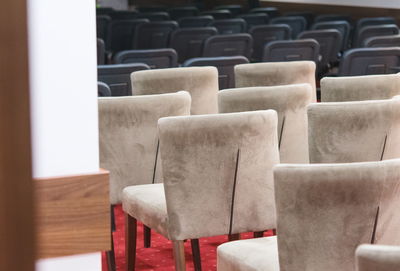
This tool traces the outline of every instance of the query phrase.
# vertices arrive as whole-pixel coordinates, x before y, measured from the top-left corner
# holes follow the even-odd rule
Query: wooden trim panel
[[[102,170],[94,174],[49,178],[34,179],[34,185],[36,208],[37,250],[37,258],[59,257],[64,256],[110,250],[111,244],[110,212],[109,191],[109,172]]]

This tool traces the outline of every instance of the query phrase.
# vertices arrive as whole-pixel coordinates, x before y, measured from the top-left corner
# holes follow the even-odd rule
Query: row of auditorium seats
[[[235,66],[237,88],[218,91],[218,71],[212,67],[196,67],[137,71],[132,74],[132,97],[99,98],[100,154],[101,166],[110,170],[111,204],[122,204],[126,217],[125,249],[127,270],[134,270],[135,265],[137,221],[141,221],[150,233],[152,229],[172,241],[177,271],[185,270],[184,240],[191,240],[195,270],[202,270],[198,238],[228,234],[234,241],[243,232],[253,232],[260,237],[265,230],[276,229],[277,236],[229,242],[218,247],[218,271],[255,270],[354,270],[356,247],[364,243],[398,245],[400,241],[398,229],[400,218],[396,208],[399,204],[400,170],[400,125],[400,74],[328,78],[321,81],[323,103],[316,104],[315,62],[307,61],[277,63],[255,63]],[[362,266],[365,255],[363,247],[357,252]],[[280,163],[302,163],[293,165],[277,165]]]

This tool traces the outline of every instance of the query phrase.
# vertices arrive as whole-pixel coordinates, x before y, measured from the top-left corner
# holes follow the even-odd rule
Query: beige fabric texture
[[[400,247],[396,246],[391,246],[369,245],[362,245],[357,248],[356,254],[357,260],[357,271],[400,271]]]
[[[308,143],[307,105],[312,102],[312,87],[308,84],[294,84],[290,85],[269,87],[252,87],[246,88],[228,89],[220,91],[218,95],[219,109],[220,113],[251,111],[272,109],[277,111],[278,115],[278,135],[281,163],[309,163]]]
[[[312,271],[321,271],[354,270],[355,263],[354,253],[358,245],[365,243],[370,243],[373,237],[378,208],[384,198],[385,185],[390,185],[395,179],[397,184],[400,182],[400,159],[386,161],[340,164],[313,164],[309,165],[283,164],[276,166],[274,170],[277,219],[278,245],[273,248],[274,244],[270,237],[262,238],[258,241],[243,240],[224,244],[218,247],[218,271],[270,270],[293,271],[303,270]],[[278,252],[279,250],[279,264],[277,264]]]
[[[138,71],[131,74],[132,90],[133,95],[156,94],[174,92],[184,90],[189,92],[192,98],[191,115],[204,114],[214,114],[218,112],[217,101],[217,94],[219,89],[218,80],[218,70],[214,67],[182,67],[180,68],[161,69]]]
[[[388,159],[400,158],[400,100],[397,96],[389,100],[361,101],[356,102],[326,103],[312,104],[308,106],[309,140],[309,145],[310,163],[338,163],[353,162],[376,161]]]
[[[306,83],[310,84],[313,88],[312,97],[313,102],[316,102],[316,87],[315,74],[316,66],[314,62],[310,61],[295,61],[291,62],[283,62],[261,63],[256,63],[236,65],[235,68],[235,83],[237,88],[263,86],[272,86],[293,84]]]
[[[273,166],[279,163],[279,156],[277,134],[277,113],[272,110],[262,111],[211,115],[184,117],[174,117],[159,119],[160,148],[163,166],[164,182],[169,222],[168,229],[170,240],[180,240],[234,233],[265,230],[275,228],[275,206],[272,170]]]
[[[389,99],[400,94],[400,74],[391,74],[387,75],[373,75],[361,76],[339,77],[326,77],[321,80],[321,102],[341,102],[352,101],[375,100]]]
[[[169,116],[173,116],[190,115],[190,110],[191,98],[189,93],[183,91],[177,93],[128,97],[119,97],[99,98],[98,102],[99,106],[99,126],[100,148],[100,166],[110,171],[110,196],[112,204],[117,204],[121,202],[121,193],[123,188],[133,185],[146,184],[152,183],[153,178],[158,141],[157,124],[159,118]],[[158,155],[156,170],[156,182],[162,181],[161,172],[161,160]]]

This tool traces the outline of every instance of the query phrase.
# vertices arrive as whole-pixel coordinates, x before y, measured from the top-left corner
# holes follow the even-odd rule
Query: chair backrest
[[[268,15],[270,19],[271,18],[274,18],[279,16],[280,14],[279,10],[275,7],[258,7],[250,10],[249,13],[263,13]]]
[[[326,22],[341,21],[346,21],[350,23],[351,25],[352,21],[352,20],[350,16],[349,15],[335,14],[322,14],[324,15],[319,15],[315,18],[314,23]]]
[[[398,246],[369,245],[365,244],[357,247],[356,253],[357,271],[377,271],[375,270],[384,271],[395,271],[400,270],[400,247]]]
[[[196,16],[199,14],[199,10],[196,7],[192,6],[187,6],[185,7],[178,7],[169,9],[168,12],[172,20],[177,20],[181,18],[187,17]]]
[[[174,92],[182,90],[188,91],[191,95],[192,99],[191,114],[213,114],[218,112],[217,102],[218,84],[218,70],[214,67],[188,67],[186,68],[178,68],[143,71],[134,72],[131,76],[132,86],[132,91],[133,95],[157,94]]]
[[[312,101],[312,87],[308,84],[295,84],[291,85],[267,87],[257,87],[229,89],[218,92],[219,112],[222,113],[252,111],[272,109],[278,112],[278,138],[281,163],[309,163],[308,146],[308,140],[307,107]]]
[[[373,37],[369,38],[364,41],[364,46],[367,47],[375,47],[373,48],[380,47],[400,47],[400,35],[398,34],[399,35],[395,35],[383,36]]]
[[[137,49],[150,49],[167,48],[168,46],[170,35],[171,32],[178,28],[177,22],[173,21],[164,21],[162,22],[152,22],[139,25],[136,29],[134,41],[135,47]]]
[[[246,21],[247,26],[247,30],[249,30],[254,26],[264,25],[268,24],[269,20],[269,18],[267,14],[261,13],[250,13],[246,14],[243,14],[237,17]]]
[[[247,24],[245,20],[240,18],[236,18],[232,19],[229,19],[217,20],[209,25],[215,27],[218,31],[219,34],[233,34],[242,33],[246,32],[247,28]]]
[[[244,8],[240,5],[220,5],[215,7],[214,8],[214,9],[219,10],[229,10],[233,16],[236,16],[242,13],[243,9]]]
[[[98,96],[101,97],[107,97],[112,95],[111,90],[108,85],[103,82],[97,82],[98,90]]]
[[[286,40],[290,39],[291,35],[291,28],[287,25],[284,24],[280,25],[261,25],[252,27],[249,32],[253,39],[253,59],[257,61],[261,61],[265,45],[273,41],[282,40]]]
[[[203,52],[203,57],[208,57],[231,56],[236,56],[240,55],[245,57],[250,58],[252,51],[252,47],[253,41],[251,35],[244,33],[239,34],[225,35],[216,35],[208,38],[205,42]]]
[[[374,17],[372,18],[362,18],[357,21],[356,27],[356,31],[360,31],[363,28],[367,26],[372,26],[390,24],[396,24],[396,20],[392,17]]]
[[[315,24],[311,26],[311,30],[318,30],[335,29],[339,31],[341,33],[342,37],[342,44],[340,48],[343,51],[347,49],[349,45],[349,39],[350,35],[351,27],[348,21],[332,21],[315,23]]]
[[[158,154],[159,149],[158,142],[157,123],[160,117],[189,115],[190,111],[190,95],[186,92],[177,92],[179,93],[156,95],[124,97],[99,98],[99,127],[100,149],[100,163],[101,167],[106,168],[110,171],[110,188],[111,204],[117,204],[121,202],[121,193],[124,188],[131,185],[149,184],[158,182],[162,182],[161,165],[160,158]]]
[[[301,40],[289,40],[275,41],[271,42],[264,47],[262,62],[273,62],[296,61],[309,60],[318,63],[319,57],[320,46],[316,40],[310,39],[305,39]]]
[[[315,15],[314,14],[314,13],[308,11],[305,11],[301,12],[288,12],[282,15],[287,16],[298,16],[302,17],[306,20],[307,24],[306,26],[307,28],[311,26],[314,20]]]
[[[140,18],[147,19],[152,22],[156,22],[165,21],[169,20],[170,18],[169,14],[166,12],[149,12],[145,13],[140,13],[135,17]]]
[[[141,6],[136,9],[141,13],[159,12],[165,12],[167,11],[167,7],[163,5],[152,5],[148,6]]]
[[[178,54],[179,59],[179,63],[183,63],[184,61],[191,58],[198,57],[202,56],[204,44],[207,39],[212,36],[217,35],[217,29],[213,27],[198,27],[196,28],[183,28],[174,30],[171,34],[170,43],[170,47],[176,50]]]
[[[133,50],[123,51],[115,55],[113,59],[115,64],[139,63],[143,63],[147,65],[152,69],[168,68],[177,67],[177,54],[175,50],[170,48],[165,48],[163,49],[137,50]]]
[[[324,69],[331,63],[337,62],[339,54],[342,44],[342,37],[341,33],[337,30],[333,29],[328,29],[324,30],[305,31],[299,34],[298,39],[313,39],[317,41],[319,45],[319,66]]]
[[[354,270],[355,263],[354,253],[358,245],[365,243],[370,243],[373,238],[380,197],[387,172],[394,170],[399,171],[400,160],[393,161],[361,163],[305,165],[279,165],[274,170],[276,207],[277,213],[277,227],[280,269],[287,271],[297,271],[301,270],[314,271],[321,271]]]
[[[230,11],[225,9],[221,10],[217,10],[205,11],[200,14],[203,15],[208,15],[212,16],[215,20],[227,19],[232,18],[232,15]]]
[[[352,101],[377,100],[390,99],[397,95],[400,95],[400,74],[392,74],[388,75],[373,75],[361,76],[339,77],[325,77],[320,81],[321,89],[321,102],[341,102]]]
[[[133,40],[136,33],[136,28],[140,25],[146,24],[150,22],[146,19],[136,19],[134,20],[130,20],[112,21],[110,25],[108,38],[107,43],[107,49],[112,51],[117,52],[125,50],[129,50],[133,48]]]
[[[369,26],[363,27],[358,33],[354,45],[353,43],[353,47],[364,47],[365,45],[365,41],[370,38],[380,36],[395,35],[399,34],[399,29],[397,25],[391,24],[393,25],[387,25]]]
[[[343,76],[367,75],[374,74],[387,74],[394,73],[399,71],[400,61],[400,47],[388,47],[384,48],[378,47],[380,48],[360,48],[349,50],[345,52],[340,63],[338,75]]]
[[[131,20],[136,19],[136,17],[138,13],[135,11],[120,10],[116,10],[108,14],[112,19],[113,20]]]
[[[146,70],[151,68],[147,64],[136,63],[132,64],[126,64],[104,65],[98,65],[98,80],[104,82],[109,86],[111,90],[112,96],[128,96],[132,95],[131,86],[130,76],[132,72],[142,70]]]
[[[105,15],[100,15],[96,16],[96,22],[97,38],[99,38],[105,41],[107,40],[109,25],[111,23],[111,19],[109,16]]]
[[[97,39],[97,65],[101,65],[105,64],[105,56],[106,58],[105,51],[105,44],[103,40],[98,38]]]
[[[316,64],[311,61],[294,61],[292,62],[259,63],[237,65],[235,68],[235,80],[237,88],[261,86],[273,86],[306,83],[310,84],[313,89],[313,102],[316,102],[316,82],[315,76]]]
[[[180,18],[178,21],[179,26],[182,28],[204,27],[208,26],[210,24],[214,21],[213,17],[208,15],[203,15],[205,16],[186,17]]]
[[[400,99],[395,98],[387,100],[359,101],[353,102],[323,103],[313,104],[309,105],[308,112],[309,134],[309,143],[310,163],[343,163],[373,161],[377,161],[400,157],[400,124],[398,120],[400,119]]]
[[[307,23],[304,17],[298,16],[284,16],[280,17],[274,18],[271,20],[271,24],[286,24],[290,26],[292,31],[292,38],[295,39],[298,35],[300,33],[306,30],[307,24]]]
[[[96,10],[96,15],[106,15],[115,11],[113,8],[109,7],[97,7]]]
[[[164,180],[164,187],[167,206],[169,238],[173,240],[180,240],[203,237],[263,230],[275,227],[275,211],[273,189],[272,167],[279,162],[277,134],[277,115],[274,110],[264,111],[168,118],[162,118],[159,122],[160,150]],[[207,227],[201,226],[207,218]]]
[[[199,66],[213,66],[218,69],[219,89],[235,88],[234,68],[236,65],[249,63],[249,61],[246,57],[240,56],[229,56],[227,57],[207,57],[195,58],[187,60],[183,65],[184,67]]]

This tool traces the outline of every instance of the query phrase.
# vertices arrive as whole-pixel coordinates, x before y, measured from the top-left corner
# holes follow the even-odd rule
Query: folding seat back
[[[135,46],[135,49],[150,49],[167,48],[169,43],[170,33],[178,28],[178,24],[174,21],[165,21],[163,22],[152,22],[139,25],[136,29],[135,34],[134,42]]]
[[[122,51],[115,55],[113,59],[115,64],[141,63],[148,65],[151,69],[170,68],[177,66],[177,55],[176,51],[170,48],[163,49],[159,49],[139,50],[134,50]]]
[[[364,27],[358,32],[357,36],[353,45],[353,47],[364,47],[365,45],[366,40],[372,37],[382,36],[395,35],[399,34],[399,29],[396,25],[392,24],[393,25],[388,25],[368,26]]]
[[[249,13],[263,13],[268,15],[270,19],[271,18],[274,18],[279,16],[280,14],[279,10],[275,7],[258,7],[250,10]]]
[[[204,44],[207,39],[212,36],[217,35],[217,30],[213,27],[201,27],[196,28],[185,28],[177,29],[171,33],[171,35],[169,47],[173,48],[177,52],[179,59],[178,58],[179,63],[182,63],[186,60],[191,58],[203,56],[202,55]]]
[[[234,68],[236,65],[249,63],[249,61],[246,57],[240,56],[232,56],[228,57],[207,57],[195,58],[187,60],[183,65],[184,67],[199,66],[213,66],[218,69],[219,89],[233,88],[235,87]]]
[[[314,20],[315,15],[311,12],[303,11],[305,12],[288,12],[283,15],[286,16],[298,16],[302,17],[306,20],[307,24],[307,29],[311,26]]]
[[[215,27],[218,31],[219,34],[233,34],[242,33],[246,32],[247,26],[246,21],[242,19],[238,18],[234,18],[236,19],[231,19],[217,20],[210,24],[210,26]]]
[[[110,170],[110,198],[111,204],[116,204],[121,203],[121,192],[125,187],[134,185],[149,184],[162,182],[161,163],[161,158],[158,154],[159,150],[159,139],[157,129],[157,123],[160,118],[170,116],[181,116],[190,114],[190,95],[186,92],[182,91],[177,93],[123,97],[117,97],[99,98],[99,128],[100,162],[101,166]]]
[[[372,271],[376,270],[383,271],[396,271],[400,269],[400,246],[371,245],[363,244],[357,248],[356,253],[357,271]]]
[[[356,30],[359,31],[363,28],[367,26],[373,26],[391,24],[396,24],[396,20],[392,17],[374,17],[372,18],[363,18],[358,20],[356,26]]]
[[[172,20],[177,20],[181,18],[188,17],[196,16],[199,14],[199,10],[196,7],[192,6],[188,6],[186,7],[178,7],[169,9],[168,12]]]
[[[216,20],[228,19],[232,18],[232,15],[230,11],[225,9],[221,10],[215,10],[205,11],[200,14],[203,15],[207,15],[211,16]]]
[[[113,8],[107,7],[97,7],[96,10],[96,15],[109,15],[107,14],[111,13],[115,11]]]
[[[100,15],[96,16],[96,22],[97,38],[99,38],[106,42],[107,38],[109,27],[110,22],[111,24],[111,19],[109,16],[105,15]]]
[[[205,41],[203,53],[204,58],[205,57],[231,56],[244,56],[250,58],[252,52],[252,48],[253,42],[252,38],[249,34],[241,33],[242,34],[223,35],[219,35],[213,36],[209,38]]]
[[[253,39],[253,59],[257,61],[261,61],[265,45],[273,41],[282,40],[286,40],[290,39],[291,35],[291,28],[287,25],[283,24],[281,25],[265,25],[255,26],[250,29],[249,32]]]
[[[399,71],[400,61],[400,47],[389,47],[385,48],[359,48],[346,51],[343,56],[340,63],[338,75],[343,76],[369,75],[374,74],[386,74],[395,73]]]
[[[140,13],[145,13],[162,12],[167,12],[167,7],[162,5],[153,5],[151,6],[141,6],[137,8]]]
[[[152,22],[156,22],[165,21],[169,20],[170,18],[169,14],[166,12],[150,12],[148,13],[139,13],[137,16],[137,18],[140,18],[147,19]]]
[[[299,16],[285,16],[281,17],[274,18],[269,22],[272,24],[286,24],[290,26],[292,31],[292,38],[295,39],[298,35],[300,33],[306,30],[307,23],[305,19],[303,17]]]
[[[319,15],[315,18],[314,23],[326,22],[341,21],[347,21],[350,25],[352,22],[351,17],[347,15],[333,14],[322,14],[324,15]]]
[[[98,66],[98,80],[105,83],[109,86],[111,90],[112,96],[128,96],[132,95],[131,86],[130,76],[132,72],[140,70],[146,70],[151,68],[144,64],[135,64],[126,64],[106,65],[102,65]]]
[[[308,146],[308,140],[307,107],[312,101],[312,96],[313,88],[308,84],[293,84],[289,85],[264,87],[237,88],[223,90],[218,93],[219,108],[219,112],[224,113],[254,111],[272,109],[278,112],[278,138],[280,154],[280,163],[309,163]]]
[[[375,47],[373,48],[380,47],[400,47],[400,35],[391,35],[387,36],[383,36],[373,37],[369,38],[364,41],[364,46],[367,47]]]
[[[108,14],[112,19],[113,20],[132,20],[136,19],[136,17],[138,13],[135,11],[125,11],[119,10]]]
[[[118,52],[120,51],[132,49],[133,45],[133,39],[136,33],[137,26],[150,22],[146,19],[136,19],[134,20],[130,20],[112,21],[110,25],[108,38],[107,43],[107,49],[113,52]]]
[[[209,25],[214,21],[213,17],[208,15],[203,15],[205,16],[186,17],[180,18],[178,21],[179,26],[182,28],[188,28],[201,27],[205,27]]]
[[[342,39],[342,44],[340,50],[343,51],[347,49],[349,45],[349,40],[351,28],[349,22],[342,20],[344,21],[336,21],[318,22],[311,26],[311,30],[320,30],[333,29],[337,30],[341,33]]]
[[[104,65],[105,63],[105,44],[103,40],[98,38],[97,41],[97,65]]]
[[[243,11],[243,7],[240,5],[219,5],[221,6],[217,6],[213,9],[218,10],[229,10],[231,12],[232,16],[236,16],[240,15]]]
[[[264,49],[262,61],[267,62],[273,62],[296,61],[309,60],[318,63],[319,59],[319,51],[320,47],[318,42],[312,39],[305,39],[303,40],[296,40],[278,41],[274,41],[266,45]]]
[[[267,14],[261,13],[251,13],[247,14],[243,14],[237,17],[246,21],[247,26],[247,30],[249,30],[254,26],[263,25],[267,25],[269,21],[269,18]]]
[[[98,87],[98,96],[101,97],[105,97],[113,95],[111,94],[111,90],[108,85],[103,82],[99,82],[97,83]]]

